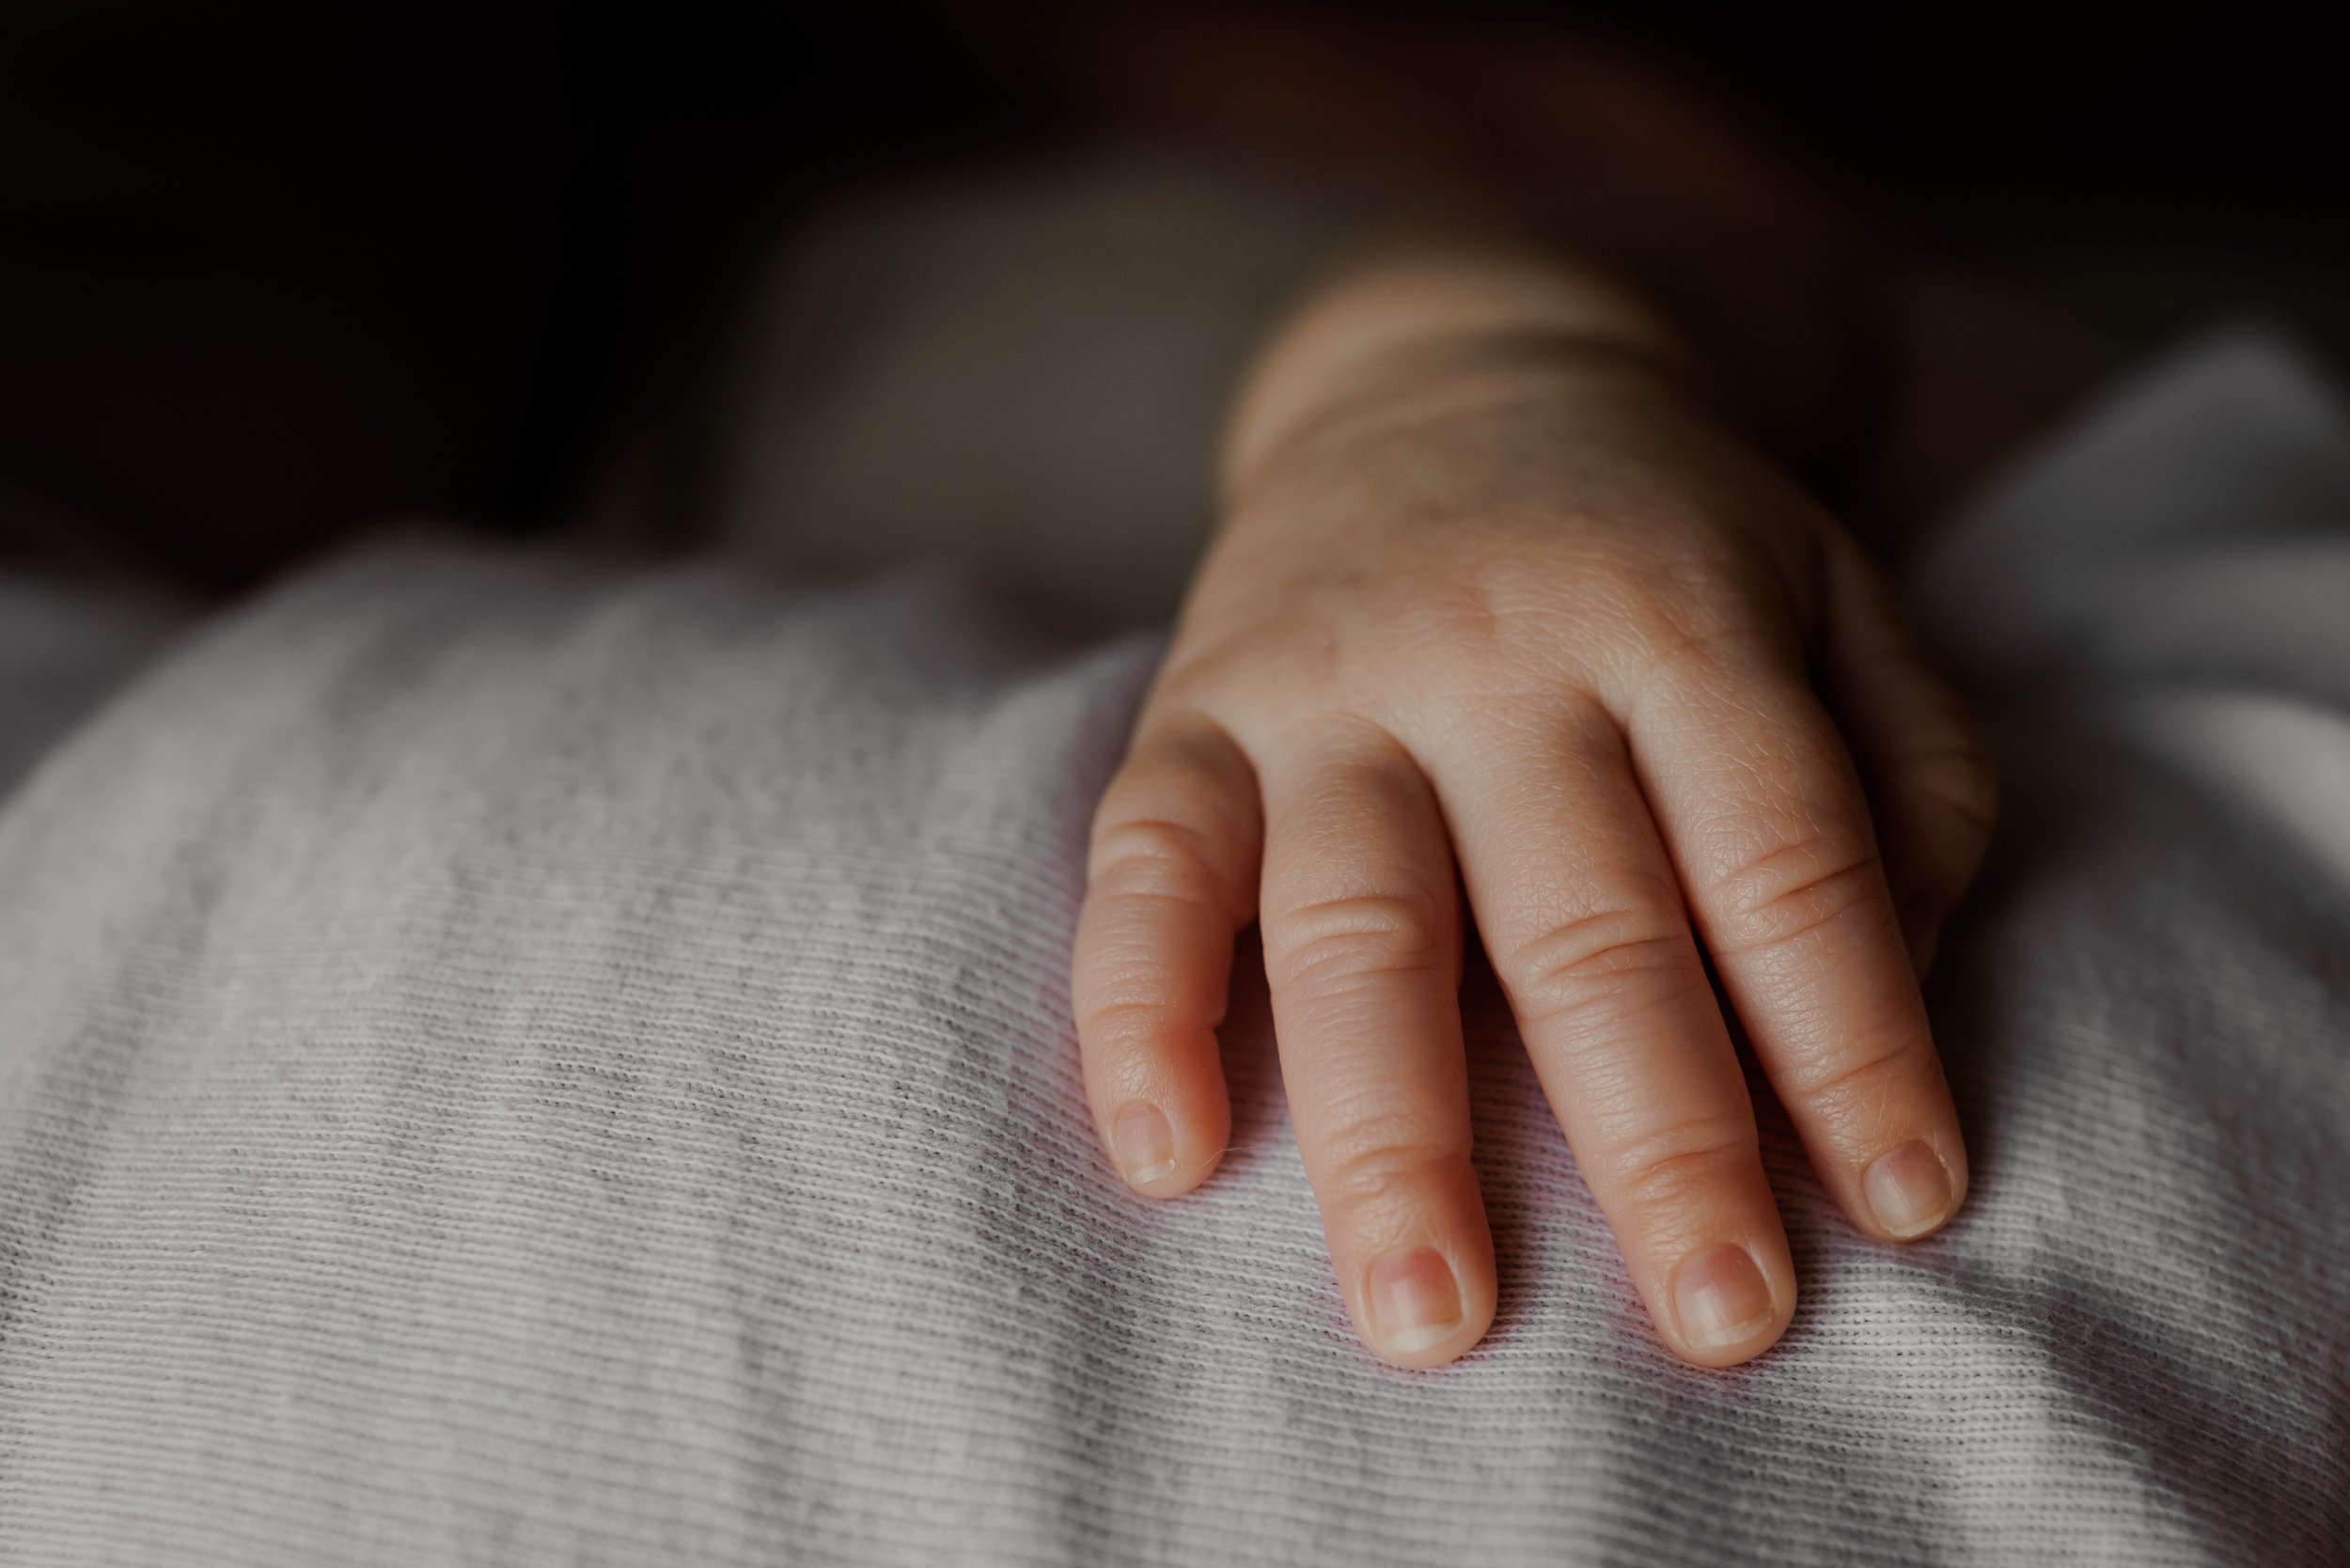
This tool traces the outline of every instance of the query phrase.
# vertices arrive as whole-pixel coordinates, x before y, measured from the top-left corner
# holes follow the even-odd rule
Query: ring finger
[[[1450,737],[1435,778],[1453,820],[1466,883],[1485,942],[1547,1095],[1659,1332],[1684,1359],[1729,1366],[1762,1353],[1785,1330],[1796,1293],[1785,1235],[1762,1164],[1752,1107],[1668,858],[1614,721],[1594,702],[1543,702],[1515,712],[1489,711]]]

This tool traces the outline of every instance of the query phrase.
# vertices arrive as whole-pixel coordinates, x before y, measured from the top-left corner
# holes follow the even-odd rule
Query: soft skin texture
[[[1971,877],[1987,840],[1994,788],[1984,753],[1954,694],[1917,657],[1870,562],[1831,519],[1716,420],[1668,335],[1629,298],[1546,261],[1465,250],[1386,260],[1327,290],[1269,350],[1237,413],[1227,452],[1228,513],[1098,819],[1073,973],[1089,1092],[1110,1153],[1138,1193],[1172,1199],[1210,1178],[1230,1135],[1216,1041],[1237,930],[1259,920],[1292,1121],[1353,1321],[1371,1350],[1402,1367],[1435,1367],[1469,1350],[1492,1323],[1497,1282],[1474,1167],[1456,995],[1471,919],[1506,990],[1541,1080],[1662,1338],[1689,1361],[1731,1366],[1766,1350],[1789,1324],[1797,1289],[1723,998],[1831,1190],[1858,1228],[1891,1244],[1932,1232],[1964,1201],[1967,1159],[1918,989],[1943,917]]]

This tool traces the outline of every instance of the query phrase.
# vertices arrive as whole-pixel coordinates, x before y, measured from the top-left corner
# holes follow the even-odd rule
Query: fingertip
[[[1965,1161],[1948,1156],[1927,1139],[1912,1139],[1876,1157],[1864,1168],[1859,1184],[1867,1214],[1857,1216],[1865,1227],[1885,1239],[1905,1242],[1922,1239],[1945,1227],[1962,1205],[1966,1186]]]
[[[1385,1361],[1408,1370],[1428,1370],[1452,1362],[1479,1343],[1490,1327],[1496,1309],[1489,1268],[1480,1273],[1472,1261],[1448,1256],[1446,1250],[1430,1245],[1409,1245],[1384,1251],[1366,1270],[1357,1294],[1357,1327],[1366,1345]]]
[[[1171,1119],[1160,1104],[1136,1099],[1120,1107],[1108,1120],[1106,1142],[1113,1161],[1129,1188],[1144,1196],[1162,1200],[1181,1196],[1204,1183],[1220,1163],[1229,1140],[1229,1108],[1219,1115],[1195,1113]]]
[[[1695,1249],[1676,1267],[1669,1284],[1670,1320],[1660,1325],[1670,1348],[1683,1359],[1702,1367],[1726,1368],[1754,1359],[1778,1342],[1793,1318],[1796,1287],[1786,1257],[1759,1257],[1755,1247],[1726,1241]]]
[[[1125,1183],[1131,1190],[1140,1196],[1160,1200],[1180,1198],[1202,1185],[1214,1175],[1221,1161],[1224,1151],[1218,1150],[1195,1167],[1179,1167],[1161,1175],[1145,1179],[1129,1177]]]
[[[1429,1370],[1456,1360],[1479,1344],[1492,1325],[1496,1309],[1497,1283],[1492,1236],[1473,1171],[1465,1159],[1449,1168],[1427,1170],[1361,1200],[1324,1205],[1325,1229],[1348,1312],[1362,1343],[1384,1361],[1407,1370]]]

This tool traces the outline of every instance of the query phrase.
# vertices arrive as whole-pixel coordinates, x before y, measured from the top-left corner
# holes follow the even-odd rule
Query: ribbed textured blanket
[[[1227,1038],[1237,1141],[1214,1183],[1164,1207],[1130,1197],[1095,1152],[1063,993],[1087,821],[1156,651],[1142,641],[1073,653],[945,579],[802,592],[713,570],[634,576],[412,545],[335,565],[191,635],[82,721],[0,805],[0,1561],[10,1564],[1540,1563],[2339,1563],[2350,1559],[2350,428],[2313,378],[2274,344],[2217,341],[2126,392],[1961,518],[1912,587],[1998,730],[2010,799],[1993,870],[1947,945],[1933,1000],[1976,1159],[1971,1206],[1945,1235],[1902,1249],[1858,1238],[1825,1204],[1782,1122],[1764,1130],[1807,1295],[1781,1347],[1729,1373],[1678,1365],[1654,1341],[1491,986],[1468,987],[1480,1152],[1504,1280],[1495,1333],[1460,1366],[1416,1375],[1375,1363],[1348,1331],[1285,1122],[1260,982],[1243,981]]]

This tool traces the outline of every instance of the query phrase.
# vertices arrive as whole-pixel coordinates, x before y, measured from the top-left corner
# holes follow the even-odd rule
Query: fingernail
[[[1154,1105],[1138,1102],[1123,1106],[1114,1119],[1112,1129],[1113,1152],[1123,1176],[1130,1185],[1147,1185],[1174,1174],[1177,1165],[1172,1129],[1166,1116]]]
[[[1940,1225],[1952,1209],[1954,1195],[1950,1175],[1938,1155],[1923,1141],[1913,1141],[1878,1157],[1865,1170],[1861,1184],[1871,1210],[1881,1229],[1903,1240],[1921,1235]]]
[[[1751,1341],[1768,1325],[1777,1311],[1770,1290],[1758,1265],[1744,1247],[1725,1243],[1692,1255],[1682,1263],[1674,1278],[1672,1291],[1675,1309],[1684,1341],[1693,1349],[1707,1351],[1725,1349]]]
[[[1374,1262],[1368,1274],[1367,1290],[1372,1337],[1380,1350],[1395,1355],[1413,1354],[1449,1338],[1459,1329],[1464,1315],[1456,1278],[1441,1253],[1424,1247],[1387,1253]]]

